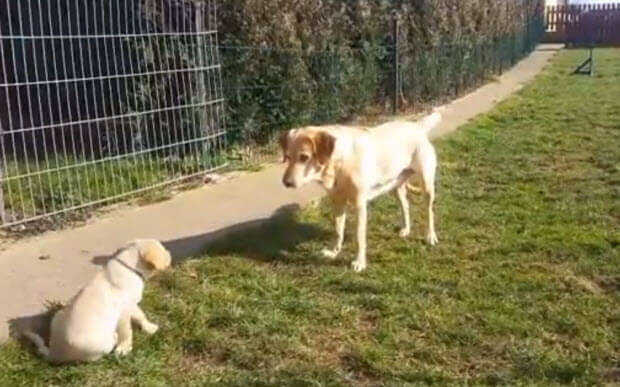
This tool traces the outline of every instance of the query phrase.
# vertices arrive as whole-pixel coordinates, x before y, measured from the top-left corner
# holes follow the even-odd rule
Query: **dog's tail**
[[[438,108],[434,108],[432,113],[424,118],[422,119],[421,124],[424,130],[427,134],[437,126],[442,120],[442,116]]]
[[[24,337],[25,337],[32,341],[36,348],[38,353],[45,359],[49,359],[49,349],[46,345],[42,337],[31,330],[27,330],[22,333]]]

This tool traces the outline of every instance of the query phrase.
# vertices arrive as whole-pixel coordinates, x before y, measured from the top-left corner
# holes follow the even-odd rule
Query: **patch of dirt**
[[[620,367],[614,367],[616,368],[612,368],[605,373],[605,379],[610,382],[615,383],[616,383],[620,382]]]
[[[620,291],[620,276],[597,276],[594,280],[598,287],[607,292],[616,292]]]

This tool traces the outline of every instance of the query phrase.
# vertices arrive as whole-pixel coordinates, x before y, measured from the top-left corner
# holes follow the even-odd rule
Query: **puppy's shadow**
[[[174,240],[164,241],[164,246],[170,251],[173,258],[173,264],[179,264],[184,260],[201,252],[211,255],[220,255],[227,254],[238,255],[249,259],[267,262],[277,261],[292,264],[300,261],[291,255],[301,243],[324,238],[330,235],[328,231],[316,225],[302,222],[299,218],[299,205],[294,204],[281,207],[269,218],[241,223],[212,232]],[[113,255],[94,256],[92,260],[93,264],[104,266]]]
[[[29,346],[32,344],[29,341],[24,339],[23,332],[30,331],[37,333],[47,344],[49,341],[51,320],[56,311],[62,307],[62,304],[57,302],[48,301],[46,304],[46,311],[42,313],[19,317],[8,320],[9,332],[9,336],[15,340],[23,343]]]

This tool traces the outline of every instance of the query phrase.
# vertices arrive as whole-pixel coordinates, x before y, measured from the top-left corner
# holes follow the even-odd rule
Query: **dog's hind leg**
[[[401,209],[401,228],[399,232],[399,235],[404,238],[410,235],[411,230],[410,221],[410,210],[407,195],[408,188],[406,183],[396,189],[395,192],[396,196],[399,201]]]
[[[434,186],[428,184],[425,189],[425,194],[427,203],[428,213],[428,225],[427,242],[432,246],[438,244],[438,239],[435,231],[434,224],[434,212],[433,208],[435,197],[435,193]]]
[[[352,263],[352,267],[356,272],[360,272],[366,269],[367,265],[366,249],[367,245],[366,237],[367,231],[367,201],[363,198],[358,198],[356,206],[357,210],[357,248],[358,246],[357,258]]]
[[[437,162],[435,150],[430,143],[425,147],[419,153],[423,187],[424,193],[426,200],[428,215],[428,228],[426,240],[432,246],[438,243],[438,239],[435,231],[434,222],[434,211],[433,209],[435,197],[435,179]]]

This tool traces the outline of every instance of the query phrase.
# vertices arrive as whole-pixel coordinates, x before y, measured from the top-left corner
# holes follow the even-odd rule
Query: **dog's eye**
[[[305,154],[303,154],[299,156],[299,161],[303,163],[305,163],[309,160],[309,156]]]

